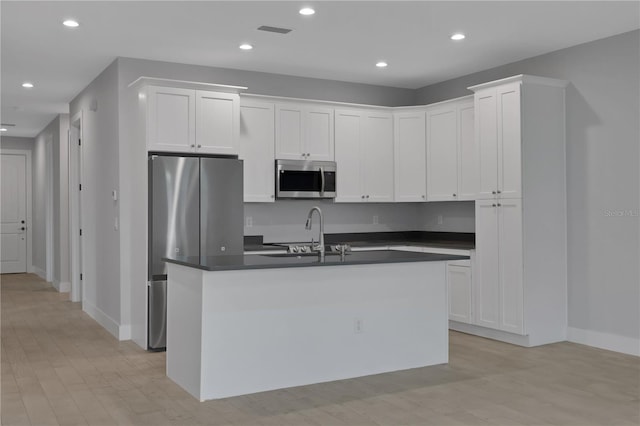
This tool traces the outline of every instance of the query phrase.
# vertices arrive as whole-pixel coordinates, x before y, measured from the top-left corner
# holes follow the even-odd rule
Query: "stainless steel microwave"
[[[297,198],[315,199],[322,198],[335,198],[336,194],[336,163],[331,161],[284,160],[276,160],[276,198],[284,199]]]

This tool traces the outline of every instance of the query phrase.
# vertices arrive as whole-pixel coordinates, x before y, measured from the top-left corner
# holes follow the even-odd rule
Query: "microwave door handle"
[[[323,193],[325,192],[325,178],[324,171],[323,167],[319,167],[319,169],[321,177],[321,188],[320,192]]]

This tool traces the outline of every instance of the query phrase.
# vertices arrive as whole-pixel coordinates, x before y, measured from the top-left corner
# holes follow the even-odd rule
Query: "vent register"
[[[287,34],[292,31],[291,29],[276,27],[263,25],[263,26],[258,27],[257,29],[261,31],[269,32],[281,34]]]

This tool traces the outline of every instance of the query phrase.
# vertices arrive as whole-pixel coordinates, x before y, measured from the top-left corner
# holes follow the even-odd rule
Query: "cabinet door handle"
[[[497,191],[492,191],[492,195],[493,193],[495,196],[496,192]]]
[[[362,195],[361,198],[364,199],[365,197],[365,195]]]
[[[451,194],[454,196],[452,197],[456,197],[456,194],[455,193]]]
[[[492,207],[496,207],[496,204],[492,204]]]
[[[203,146],[200,144],[198,144],[197,147],[200,148]]]
[[[190,147],[193,148],[196,146],[193,144],[191,144]]]
[[[501,204],[499,203],[496,205],[499,207],[501,207]]]
[[[500,194],[502,192],[499,190],[498,189],[497,194]]]
[[[425,199],[427,197],[424,195],[422,195],[422,199]]]
[[[366,195],[367,200],[369,197],[369,195]]]

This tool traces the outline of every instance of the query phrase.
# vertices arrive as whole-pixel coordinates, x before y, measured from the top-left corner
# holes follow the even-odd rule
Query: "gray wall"
[[[33,151],[34,145],[34,139],[32,138],[20,137],[0,136],[0,149],[17,149]]]
[[[111,196],[111,191],[119,188],[119,131],[118,108],[118,77],[117,62],[114,61],[70,103],[70,114],[73,118],[78,113],[82,112],[82,158],[83,164],[81,200],[83,238],[82,242],[83,272],[83,307],[102,321],[107,321],[110,327],[117,327],[120,323],[120,245],[119,232],[113,228],[118,215],[118,209]]]
[[[326,233],[365,232],[380,232],[414,230],[418,228],[420,221],[418,214],[420,203],[389,203],[349,204],[335,203],[331,201],[295,200],[279,200],[274,203],[245,203],[245,226],[247,217],[252,217],[253,227],[244,226],[245,235],[263,235],[266,242],[299,241],[310,241],[312,237],[318,241],[318,227],[317,216],[314,216],[313,228],[310,232],[305,229],[305,223],[309,210],[314,206],[320,207],[323,213]],[[373,223],[374,216],[377,216],[377,224]]]
[[[419,89],[415,102],[430,103],[469,94],[468,86],[518,74],[528,74],[568,80],[570,84],[566,92],[567,134],[568,253],[569,309],[569,327],[635,338],[640,337],[640,272],[638,268],[640,228],[638,215],[640,178],[639,174],[640,58],[640,31],[634,31],[554,52]]]
[[[232,85],[248,87],[247,93],[266,95],[334,101],[389,106],[412,105],[415,95],[415,90],[336,81],[230,69],[127,58],[119,58],[121,84],[125,86],[141,76],[164,78]]]

